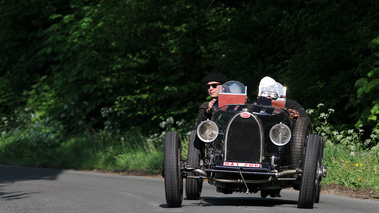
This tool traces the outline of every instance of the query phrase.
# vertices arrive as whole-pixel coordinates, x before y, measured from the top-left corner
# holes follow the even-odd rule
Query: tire
[[[180,169],[181,167],[180,160],[181,152],[181,148],[180,141],[178,133],[173,131],[170,131],[166,133],[164,141],[164,164],[163,166],[164,174],[165,194],[168,207],[180,207],[182,203],[183,199],[183,180]]]
[[[317,179],[315,197],[315,203],[319,203],[320,199],[321,189],[321,182],[323,177],[321,173],[321,170],[322,172],[324,166],[323,165],[323,160],[324,146],[324,142],[322,138],[321,137],[320,146],[320,155],[318,160],[317,171]]]
[[[187,164],[196,168],[200,168],[200,163],[203,158],[203,144],[197,136],[196,130],[193,130],[191,133],[188,148]],[[203,184],[203,180],[200,178],[195,179],[193,178],[187,178],[186,181],[186,198],[189,200],[198,200],[200,197],[202,189]],[[198,174],[191,172],[187,172],[188,177],[189,176],[199,176]]]
[[[292,139],[290,146],[290,164],[294,169],[298,169],[301,168],[301,162],[304,158],[305,151],[304,146],[305,148],[305,140],[306,142],[308,136],[312,133],[312,128],[310,119],[309,119],[305,117],[302,117],[298,118],[293,129],[292,134],[293,134]],[[301,181],[297,180],[295,181],[291,181],[292,185],[295,190],[299,190],[300,188],[300,182]]]
[[[320,153],[320,140],[322,140],[320,136],[311,134],[308,139],[306,146],[306,150],[302,173],[302,178],[300,188],[299,198],[298,203],[298,208],[313,208],[315,200],[316,187],[317,181],[316,182],[317,171],[317,167],[319,159]]]
[[[305,117],[301,117],[299,118],[298,118],[294,126],[292,139],[290,147],[290,165],[295,167],[293,168],[301,168],[300,165],[302,158],[303,160],[304,154],[304,148],[305,142],[307,139],[308,135],[312,133],[312,128],[311,124],[310,119],[309,119]]]

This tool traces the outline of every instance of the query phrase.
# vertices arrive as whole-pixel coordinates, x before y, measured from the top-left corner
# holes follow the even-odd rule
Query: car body
[[[326,176],[327,169],[323,164],[323,141],[320,136],[312,134],[312,126],[309,118],[293,116],[290,110],[285,108],[285,89],[276,94],[277,99],[258,98],[257,103],[248,103],[247,98],[247,89],[241,82],[231,81],[224,84],[220,89],[218,108],[214,110],[212,118],[201,122],[191,133],[188,148],[188,155],[186,161],[181,160],[181,147],[178,133],[171,131],[165,135],[163,172],[165,180],[166,201],[169,207],[176,207],[181,205],[183,197],[183,179],[186,179],[186,198],[192,200],[199,199],[201,194],[203,179],[207,179],[209,184],[214,185],[218,192],[228,194],[236,192],[249,193],[261,192],[261,197],[279,197],[281,189],[292,187],[300,191],[298,204],[298,208],[313,208],[314,202],[319,203],[321,183],[322,178]]]

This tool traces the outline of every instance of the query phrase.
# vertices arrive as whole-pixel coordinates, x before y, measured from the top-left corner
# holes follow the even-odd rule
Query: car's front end
[[[288,113],[284,110],[253,104],[249,105],[229,105],[222,107],[214,114],[213,119],[202,122],[198,127],[198,137],[205,143],[206,151],[204,170],[208,175],[209,182],[217,186],[219,191],[224,193],[239,192],[256,192],[265,188],[273,188],[288,187],[287,181],[294,179],[291,175],[300,172],[296,170],[290,170],[288,166],[289,158],[289,142],[291,138],[291,129],[293,122]],[[279,183],[271,184],[280,180],[286,181],[284,185]]]

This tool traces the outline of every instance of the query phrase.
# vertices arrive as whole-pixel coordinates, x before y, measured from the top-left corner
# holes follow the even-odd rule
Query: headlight
[[[211,142],[217,138],[219,130],[217,125],[215,122],[208,120],[207,120],[200,123],[197,128],[197,134],[200,139],[204,142]]]
[[[275,125],[271,128],[271,129],[269,133],[270,138],[273,143],[278,146],[283,146],[285,145],[290,141],[291,137],[291,132],[290,128],[286,125],[282,123],[280,123]]]

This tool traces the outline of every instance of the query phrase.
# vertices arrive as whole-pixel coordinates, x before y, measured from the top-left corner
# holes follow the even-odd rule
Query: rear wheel
[[[183,197],[183,180],[180,169],[181,167],[180,161],[181,151],[180,141],[178,133],[173,131],[170,131],[166,133],[164,141],[164,163],[163,167],[164,173],[164,180],[165,188],[166,202],[169,207],[180,207],[182,203]]]
[[[317,172],[318,168],[317,167],[320,154],[320,141],[322,140],[320,136],[311,134],[308,138],[303,166],[301,183],[298,204],[298,208],[313,208],[315,200],[316,188],[317,183],[318,185],[317,176]]]
[[[188,148],[187,165],[192,166],[196,168],[200,168],[200,164],[202,159],[203,154],[203,144],[197,136],[196,131],[197,130],[193,130],[191,133]],[[186,198],[189,200],[195,200],[199,199],[201,194],[203,182],[201,178],[193,178],[187,177],[186,182]],[[187,172],[187,176],[194,176],[198,177],[199,175],[195,173],[191,172]]]

